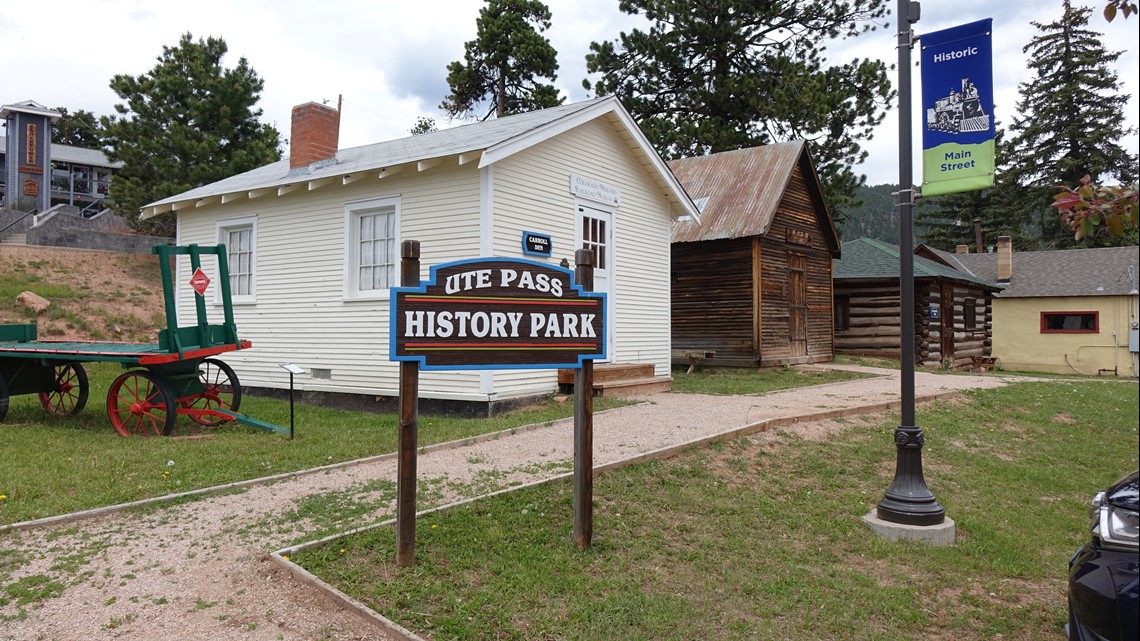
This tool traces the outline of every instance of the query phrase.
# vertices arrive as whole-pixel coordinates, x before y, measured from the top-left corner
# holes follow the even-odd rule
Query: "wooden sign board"
[[[417,361],[424,370],[578,368],[584,360],[605,359],[606,298],[604,293],[584,292],[574,282],[573,271],[523,259],[493,258],[452,262],[431,267],[429,280],[416,287],[391,288],[390,359],[396,361]]]

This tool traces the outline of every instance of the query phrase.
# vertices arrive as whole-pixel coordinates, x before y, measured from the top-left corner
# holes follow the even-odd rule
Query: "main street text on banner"
[[[993,109],[991,18],[920,36],[923,120],[923,174],[922,195],[931,196],[988,188],[994,185],[995,125]]]
[[[522,259],[492,258],[460,261],[433,266],[430,279],[417,288],[403,287],[391,288],[390,359],[396,361],[418,361],[424,370],[579,367],[583,360],[605,359],[606,296],[602,293],[586,292],[574,284],[572,271]]]

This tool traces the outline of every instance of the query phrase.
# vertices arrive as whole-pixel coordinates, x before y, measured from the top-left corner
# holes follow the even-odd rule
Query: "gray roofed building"
[[[998,298],[1030,297],[1107,296],[1135,293],[1137,289],[1136,277],[1140,250],[1137,246],[1122,247],[1016,252],[1012,252],[1012,265],[1011,276]],[[951,253],[927,247],[929,251],[937,255],[946,265],[977,278],[997,282],[998,253]]]
[[[923,246],[916,247],[916,254],[977,277],[996,280],[1005,288],[995,296],[993,304],[993,353],[1007,369],[1095,375],[1111,374],[1136,376],[1140,368],[1137,352],[1139,317],[1137,279],[1140,250],[1137,246],[1102,248],[1013,252],[1009,237],[1000,237],[994,253],[950,253]]]
[[[670,170],[616,98],[607,97],[349,149],[339,149],[340,109],[311,102],[293,107],[289,158],[145,205],[145,216],[175,216],[179,245],[226,245],[236,324],[256,348],[227,357],[247,387],[281,387],[278,363],[305,363],[312,375],[302,381],[307,393],[384,406],[399,396],[400,374],[391,339],[405,317],[394,308],[392,288],[403,280],[405,241],[419,242],[421,279],[438,266],[489,257],[538,263],[544,270],[576,259],[578,249],[590,249],[596,258],[592,290],[605,294],[604,353],[613,364],[635,364],[636,385],[668,386],[670,370],[669,303],[669,234],[673,219],[700,214]],[[501,367],[492,374],[462,369],[457,372],[426,372],[419,382],[419,397],[449,411],[489,412],[558,391],[557,372]],[[193,309],[200,299],[184,287],[178,302],[180,309]],[[181,260],[176,280],[184,284],[195,269]],[[214,278],[218,270],[205,260],[202,269]],[[467,324],[455,327],[456,336],[467,336]],[[529,275],[518,287],[531,290]]]
[[[61,113],[29,100],[0,106],[0,121],[5,125],[5,135],[0,135],[0,204],[23,211],[34,209],[45,211],[55,205],[75,205],[92,214],[102,210],[102,201],[107,197],[111,178],[114,172],[122,168],[123,163],[109,160],[101,150],[51,143],[53,124],[61,119]]]

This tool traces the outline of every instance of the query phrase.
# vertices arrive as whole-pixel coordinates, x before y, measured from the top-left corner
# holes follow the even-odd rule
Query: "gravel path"
[[[0,576],[9,575],[4,584],[18,582],[26,594],[59,593],[21,607],[19,591],[0,595],[0,639],[26,641],[95,641],[103,639],[241,641],[387,639],[385,635],[293,580],[266,560],[269,552],[330,533],[319,507],[364,505],[368,509],[333,523],[337,532],[392,518],[396,461],[391,459],[349,466],[172,506],[113,513],[85,520],[0,535]],[[646,397],[646,402],[595,415],[594,464],[599,466],[764,421],[898,401],[899,372],[847,366],[879,377],[754,396],[711,396],[666,393]],[[568,472],[573,458],[572,419],[464,447],[435,449],[418,457],[420,510],[519,482],[528,482]],[[974,388],[1003,386],[1009,379],[996,376],[957,376],[916,373],[917,398]]]

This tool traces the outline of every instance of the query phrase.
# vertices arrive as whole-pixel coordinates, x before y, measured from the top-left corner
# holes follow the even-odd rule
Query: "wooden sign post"
[[[586,360],[574,373],[574,411],[573,522],[573,535],[579,549],[590,548],[592,538],[593,451],[593,360]],[[576,271],[575,278],[578,285],[587,291],[593,290],[594,251],[580,249],[575,252]]]
[[[594,251],[581,249],[575,253],[576,271],[523,259],[505,258],[475,259],[432,266],[429,281],[419,282],[420,248],[418,241],[402,242],[401,287],[391,289],[390,301],[390,360],[401,362],[400,377],[397,502],[397,567],[414,566],[417,434],[418,424],[418,372],[426,370],[577,368],[575,380],[574,467],[574,536],[579,548],[590,547],[592,535],[593,360],[606,358],[606,294],[589,291],[593,288]]]
[[[397,567],[410,567],[414,565],[415,545],[416,485],[418,426],[418,381],[419,363],[415,361],[401,361],[400,368],[398,455],[397,496]],[[418,241],[411,240],[401,243],[401,286],[412,287],[419,285],[420,263],[420,245]]]

